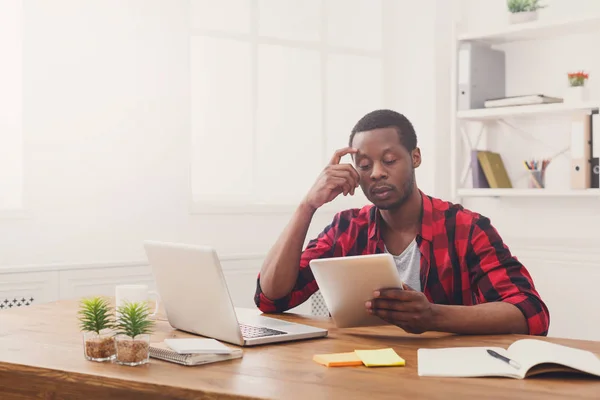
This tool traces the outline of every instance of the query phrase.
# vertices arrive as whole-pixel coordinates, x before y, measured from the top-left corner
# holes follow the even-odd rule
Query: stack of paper
[[[362,361],[355,352],[350,352],[346,353],[324,354],[314,355],[313,360],[318,363],[324,365],[328,367],[345,366],[352,366],[363,365]]]
[[[355,350],[355,352],[367,367],[390,366],[405,366],[405,360],[400,357],[392,348],[385,348],[387,349],[371,350]]]
[[[233,350],[233,349],[214,339],[194,338],[173,338],[169,339],[165,339],[164,343],[174,351],[180,354],[230,354]]]
[[[152,343],[150,347],[150,356],[161,360],[168,361],[190,366],[193,365],[198,365],[240,358],[243,356],[242,350],[238,348],[231,348],[213,339],[191,338],[172,338],[160,343]]]
[[[325,354],[314,355],[313,360],[318,363],[328,367],[345,366],[353,366],[364,365],[368,367],[395,366],[405,366],[405,361],[391,348],[383,348],[385,349],[369,350],[356,350],[353,352]]]

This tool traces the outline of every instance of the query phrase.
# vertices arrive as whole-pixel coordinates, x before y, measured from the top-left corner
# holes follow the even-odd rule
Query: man
[[[536,290],[529,272],[510,252],[488,218],[457,205],[427,196],[418,189],[414,171],[421,163],[421,156],[413,126],[407,118],[391,110],[376,110],[363,117],[352,130],[348,148],[338,150],[294,213],[289,223],[267,256],[258,277],[255,303],[264,312],[282,312],[305,302],[318,288],[309,266],[310,259],[390,252],[406,287],[378,290],[365,305],[365,310],[411,333],[437,331],[461,334],[516,334],[547,335],[549,324],[549,312]],[[372,205],[340,212],[326,228],[301,251],[313,215],[318,208],[341,194],[352,196],[359,185]],[[355,166],[340,163],[341,157],[350,153]]]

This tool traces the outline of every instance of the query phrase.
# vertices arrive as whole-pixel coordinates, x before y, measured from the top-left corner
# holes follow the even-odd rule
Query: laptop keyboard
[[[286,334],[286,332],[279,331],[274,329],[263,327],[258,327],[245,324],[239,324],[242,334],[243,338],[252,338],[272,336]]]

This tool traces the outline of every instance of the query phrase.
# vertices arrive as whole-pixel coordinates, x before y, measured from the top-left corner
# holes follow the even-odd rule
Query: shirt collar
[[[419,190],[422,200],[422,206],[421,211],[422,215],[420,232],[420,236],[427,241],[431,242],[433,234],[433,205],[430,197],[426,195],[420,190]],[[381,238],[381,217],[380,210],[375,206],[373,206],[370,211],[369,216],[369,228],[368,232],[370,240],[371,239]]]
[[[422,201],[422,208],[421,229],[420,234],[422,238],[430,242],[432,241],[433,233],[433,204],[431,198],[422,192],[420,190]]]

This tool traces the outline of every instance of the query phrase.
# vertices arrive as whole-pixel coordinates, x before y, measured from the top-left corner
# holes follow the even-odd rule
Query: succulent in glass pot
[[[115,325],[117,332],[115,343],[116,351],[116,362],[123,365],[133,366],[145,364],[149,362],[149,353],[150,335],[153,331],[154,325],[149,308],[146,302],[127,302],[117,309],[119,316]]]
[[[78,315],[79,325],[83,336],[84,354],[85,358],[91,361],[103,362],[113,360],[116,355],[113,328],[114,324],[113,311],[108,300],[102,297],[94,296],[96,297],[85,298],[80,301]]]

